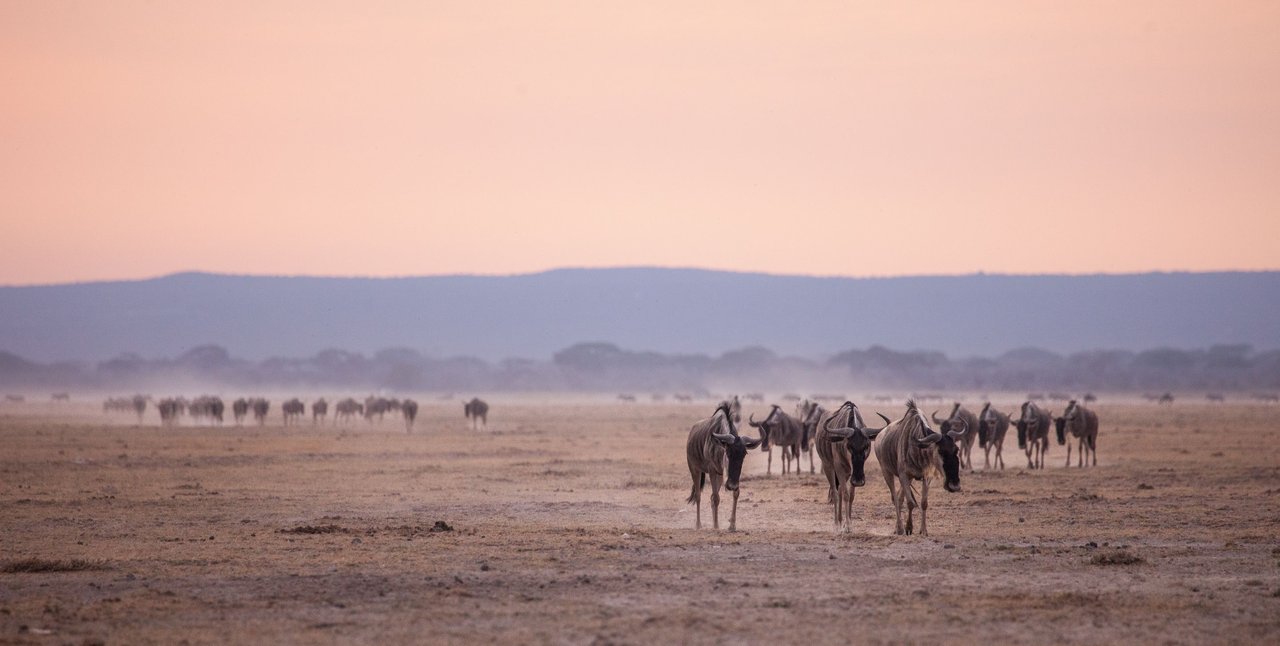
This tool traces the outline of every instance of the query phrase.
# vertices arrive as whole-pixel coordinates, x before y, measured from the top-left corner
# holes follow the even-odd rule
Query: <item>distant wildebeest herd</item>
[[[1044,469],[1052,428],[1059,444],[1067,447],[1066,467],[1071,465],[1072,438],[1077,445],[1077,467],[1097,466],[1096,447],[1099,424],[1097,414],[1076,399],[1070,399],[1062,415],[1057,417],[1028,397],[1014,413],[1006,414],[985,401],[977,415],[956,401],[945,418],[935,411],[926,417],[914,398],[907,400],[902,416],[895,421],[877,412],[884,425],[868,427],[857,404],[847,400],[831,411],[814,400],[801,400],[792,416],[775,404],[760,422],[750,415],[747,421],[759,437],[739,435],[740,405],[737,397],[720,402],[710,417],[696,422],[689,431],[686,454],[693,487],[687,501],[696,504],[695,528],[701,528],[701,493],[710,477],[713,528],[720,528],[718,511],[721,485],[734,497],[728,529],[736,530],[736,511],[743,462],[748,451],[757,447],[769,454],[765,474],[771,474],[773,446],[779,448],[782,458],[782,474],[801,474],[801,455],[810,453],[810,475],[815,472],[811,455],[815,447],[828,488],[827,503],[832,505],[834,526],[840,531],[850,531],[856,489],[866,486],[865,461],[874,452],[896,513],[895,534],[916,534],[915,509],[920,508],[918,533],[926,536],[929,484],[939,476],[947,492],[959,492],[961,472],[973,472],[972,448],[975,443],[984,451],[984,468],[1004,469],[1003,444],[1010,425],[1016,428],[1018,445],[1025,453],[1029,469]]]
[[[150,396],[140,394],[129,397],[111,397],[103,403],[103,412],[116,413],[126,412],[135,414],[140,424],[149,406],[153,404],[160,416],[162,425],[170,427],[178,424],[183,416],[189,417],[194,425],[223,425],[225,405],[221,398],[216,396],[202,396],[189,400],[184,397],[164,398],[156,400]],[[413,399],[398,399],[369,396],[362,402],[350,397],[338,401],[334,406],[333,425],[346,425],[361,417],[371,423],[375,421],[381,422],[387,414],[399,415],[404,422],[407,431],[412,432],[420,405]],[[234,423],[239,427],[251,412],[258,425],[266,425],[271,405],[270,401],[263,397],[242,398],[232,401],[231,408]],[[297,425],[306,418],[306,404],[297,397],[281,403],[282,422],[284,426]],[[479,424],[487,427],[488,404],[477,397],[464,404],[464,416],[471,421],[474,429]],[[314,426],[326,424],[330,405],[325,398],[320,398],[311,403],[311,419]]]

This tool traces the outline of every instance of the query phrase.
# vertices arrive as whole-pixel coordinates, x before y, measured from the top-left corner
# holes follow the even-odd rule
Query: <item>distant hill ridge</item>
[[[936,350],[954,357],[996,355],[1014,348],[1033,346],[1064,353],[1101,348],[1139,350],[1157,347],[1196,348],[1219,344],[1248,344],[1260,349],[1280,348],[1280,272],[1154,273],[1107,275],[987,275],[856,278],[792,276],[689,269],[619,268],[611,269],[563,269],[517,276],[441,276],[390,278],[280,277],[184,273],[146,280],[0,288],[0,348],[34,361],[101,360],[130,352],[149,357],[174,356],[201,344],[217,344],[246,359],[310,356],[329,347],[369,353],[389,347],[409,347],[432,356],[475,356],[489,361],[509,357],[549,358],[554,352],[585,340],[599,340],[656,352],[717,354],[749,346],[765,346],[785,356],[828,357],[852,347],[881,346]]]

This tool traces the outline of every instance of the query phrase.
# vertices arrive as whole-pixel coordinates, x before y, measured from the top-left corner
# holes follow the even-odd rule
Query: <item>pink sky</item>
[[[656,265],[849,276],[986,272],[1100,272],[1280,268],[1280,2],[813,3],[413,2],[395,3],[113,2],[4,2],[0,8],[0,284],[148,277],[179,270],[281,274],[382,275],[527,272],[562,266]]]

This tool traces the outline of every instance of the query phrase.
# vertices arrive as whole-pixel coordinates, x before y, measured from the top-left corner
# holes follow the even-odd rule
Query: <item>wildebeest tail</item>
[[[978,442],[980,448],[985,448],[987,445],[989,429],[989,424],[984,420],[979,423],[977,431],[978,433]]]
[[[803,451],[809,451],[810,435],[810,424],[803,424],[803,432],[802,432],[800,448]]]
[[[1017,433],[1018,447],[1025,450],[1026,446],[1027,424],[1023,421],[1019,420],[1016,425]]]
[[[692,487],[690,495],[686,502],[691,503],[696,502],[698,498],[700,489],[705,486],[706,474],[702,472],[699,477],[699,484]]]

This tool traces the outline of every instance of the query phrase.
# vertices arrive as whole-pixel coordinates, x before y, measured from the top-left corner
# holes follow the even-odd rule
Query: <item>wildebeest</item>
[[[621,393],[617,395],[617,400],[624,402],[632,403],[636,402],[636,398],[633,394],[625,393]]]
[[[313,425],[323,424],[327,416],[328,404],[323,397],[312,403]]]
[[[406,399],[401,402],[401,410],[406,426],[407,432],[411,432],[418,412],[418,403],[412,399]]]
[[[1092,452],[1092,465],[1096,467],[1096,440],[1098,429],[1098,419],[1096,413],[1078,404],[1075,400],[1071,400],[1062,417],[1054,418],[1058,443],[1067,446],[1067,454],[1065,466],[1070,466],[1071,446],[1066,437],[1068,432],[1078,440],[1078,466],[1083,467],[1086,460],[1086,452]]]
[[[374,415],[378,416],[378,421],[381,422],[386,412],[390,410],[391,401],[384,398],[370,396],[364,401],[363,412],[366,421],[372,423]]]
[[[692,490],[687,502],[696,503],[696,515],[695,528],[701,529],[701,492],[706,483],[707,475],[711,476],[711,500],[714,528],[719,529],[718,519],[719,493],[723,479],[725,488],[732,493],[733,500],[729,525],[729,531],[736,531],[736,506],[739,495],[739,483],[742,465],[747,451],[759,445],[762,440],[739,436],[733,421],[729,402],[721,402],[711,417],[699,421],[692,426],[688,438],[686,455],[692,482]]]
[[[1049,445],[1049,429],[1051,422],[1050,414],[1031,401],[1025,401],[1021,407],[1021,413],[1017,423],[1019,442],[1019,446],[1025,450],[1028,461],[1028,469],[1044,468],[1044,457]]]
[[[59,392],[51,394],[52,401],[57,402],[70,402],[70,394],[66,392]]]
[[[951,412],[945,420],[937,418],[936,411],[932,414],[932,422],[939,426],[938,430],[944,434],[950,431],[952,427],[962,421],[966,429],[972,429],[976,431],[980,429],[978,418],[970,411],[962,406],[959,402],[955,402]],[[971,456],[972,449],[976,439],[979,439],[979,433],[965,433],[961,438],[960,445],[961,467],[973,471],[974,469]]]
[[[1097,401],[1097,397],[1093,392],[1088,392],[1084,394],[1083,399],[1085,403],[1092,403]]]
[[[250,408],[250,402],[244,398],[239,398],[234,401],[232,406],[233,410],[233,416],[236,424],[241,425]]]
[[[1160,404],[1166,404],[1170,405],[1174,402],[1174,398],[1173,394],[1169,392],[1165,392],[1158,398],[1157,403]]]
[[[994,409],[990,402],[986,402],[978,416],[979,424],[979,441],[985,453],[984,464],[987,469],[992,468],[991,452],[994,447],[995,453],[995,463],[1000,469],[1004,469],[1005,465],[1002,455],[1003,443],[1010,424],[1010,417]]]
[[[270,406],[270,402],[264,398],[254,398],[250,403],[255,419],[261,425],[265,425],[266,418],[268,414]]]
[[[959,447],[956,440],[964,436],[969,428],[953,429],[943,434],[933,430],[913,400],[908,400],[906,413],[899,421],[890,424],[880,435],[875,445],[875,450],[882,474],[890,491],[897,515],[895,534],[913,534],[913,510],[919,505],[921,512],[920,535],[927,536],[927,522],[928,490],[931,479],[937,472],[944,476],[944,489],[951,493],[960,491]],[[921,489],[918,500],[911,481],[921,481]],[[904,527],[902,517],[902,506],[907,505],[907,519]],[[964,425],[964,418],[958,418],[955,424]]]
[[[815,447],[814,441],[818,422],[828,411],[815,401],[804,400],[798,405],[797,415],[802,421],[804,432],[800,449],[809,456],[811,474],[815,472],[813,458]]]
[[[363,414],[363,405],[359,402],[352,398],[348,397],[336,403],[335,408],[335,426],[340,422],[350,422],[353,417]]]
[[[299,422],[305,414],[305,405],[299,398],[293,398],[285,402],[281,406],[284,424],[285,426]]]
[[[193,400],[189,406],[189,411],[193,419],[197,424],[203,422],[206,418],[221,426],[223,420],[224,404],[220,397],[212,396],[201,396]]]
[[[866,427],[857,406],[847,400],[835,411],[821,416],[813,439],[828,485],[828,501],[833,504],[833,522],[837,530],[849,531],[851,527],[853,503],[856,489],[865,485],[865,462],[872,448],[874,438],[886,427],[875,429]],[[881,415],[887,426],[890,420]]]
[[[1209,393],[1206,395],[1206,399],[1211,402],[1217,403],[1221,403],[1225,401],[1225,396],[1221,393]]]
[[[735,424],[740,423],[740,415],[741,405],[738,396],[734,395],[731,399],[722,400],[719,405],[727,405],[732,418]]]
[[[473,422],[473,430],[476,429],[477,421],[481,422],[487,429],[487,415],[489,408],[488,404],[474,396],[469,402],[464,403],[464,415]]]
[[[761,448],[768,453],[767,474],[771,474],[772,446],[777,445],[781,452],[783,475],[789,472],[789,466],[794,461],[796,475],[800,474],[799,461],[801,446],[804,439],[804,429],[801,421],[783,412],[778,405],[774,405],[765,419],[759,423],[755,421],[753,415],[749,417],[749,425],[759,430]]]
[[[185,407],[180,399],[170,398],[166,398],[159,401],[157,406],[161,419],[162,426],[173,426],[177,422]]]

